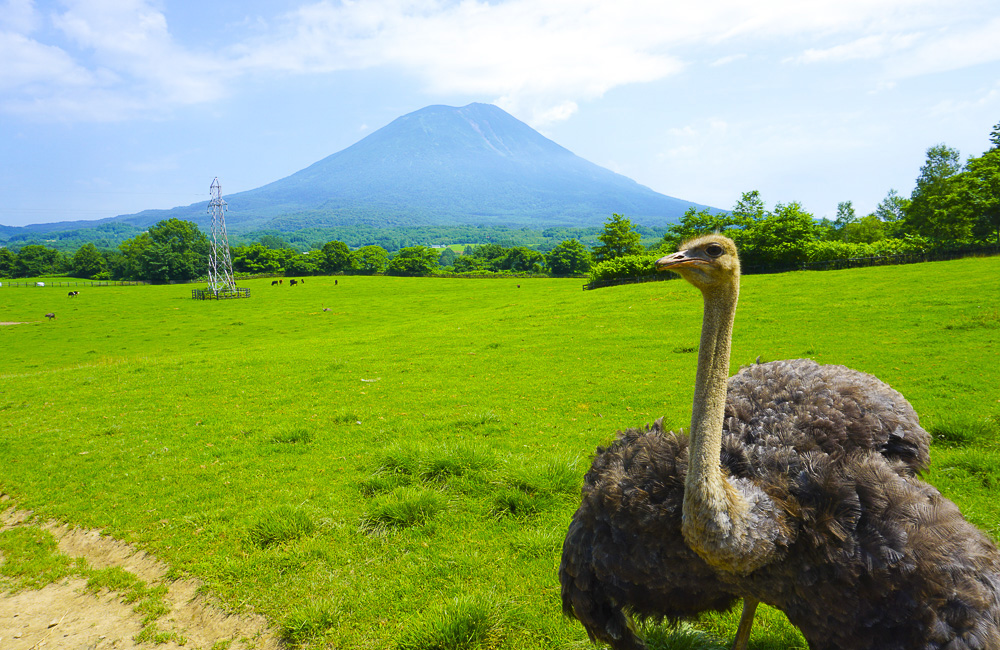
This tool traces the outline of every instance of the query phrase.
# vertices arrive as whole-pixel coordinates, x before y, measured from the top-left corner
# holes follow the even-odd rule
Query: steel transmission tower
[[[236,293],[236,287],[233,275],[232,265],[225,220],[225,213],[228,208],[227,204],[221,197],[221,186],[216,176],[211,186],[211,199],[208,205],[208,211],[211,216],[212,239],[209,257],[209,289],[215,293],[226,292]]]

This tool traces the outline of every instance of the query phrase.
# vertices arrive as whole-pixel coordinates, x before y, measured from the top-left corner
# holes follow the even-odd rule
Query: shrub
[[[263,514],[249,527],[247,534],[249,541],[254,545],[262,549],[310,535],[315,531],[315,525],[309,516],[300,510],[285,506],[280,507]]]
[[[591,281],[602,281],[629,278],[638,278],[656,274],[655,264],[657,257],[646,255],[626,255],[602,262],[593,267],[590,274]]]
[[[426,615],[397,644],[398,650],[467,650],[501,648],[512,619],[502,605],[483,595],[470,595],[457,598],[440,610]]]
[[[425,523],[444,507],[444,499],[440,494],[427,490],[405,486],[376,500],[370,511],[362,517],[361,524],[362,529],[369,532],[377,532],[385,528],[404,528]]]

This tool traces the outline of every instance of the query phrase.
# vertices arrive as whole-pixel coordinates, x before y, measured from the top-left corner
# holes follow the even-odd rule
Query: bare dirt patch
[[[51,533],[58,542],[60,552],[72,557],[85,558],[90,568],[118,567],[135,575],[150,585],[167,584],[166,602],[170,611],[156,622],[158,627],[175,634],[174,640],[158,644],[136,642],[134,638],[142,629],[142,615],[135,612],[132,605],[123,603],[121,594],[105,591],[95,594],[86,589],[86,579],[75,577],[61,580],[36,590],[24,590],[16,593],[0,592],[0,650],[88,650],[148,648],[178,649],[277,650],[280,644],[262,616],[228,613],[198,592],[199,582],[193,579],[167,580],[168,567],[151,555],[93,530],[82,530],[51,522],[36,522],[28,511],[10,508],[0,513],[0,531],[19,526],[35,526]]]

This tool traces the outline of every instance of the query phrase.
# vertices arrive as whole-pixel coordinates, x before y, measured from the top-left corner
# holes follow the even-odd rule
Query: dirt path
[[[85,589],[86,580],[79,578],[64,579],[37,590],[26,590],[15,593],[0,592],[0,650],[91,650],[149,648],[168,650],[277,650],[279,645],[275,635],[262,617],[250,615],[229,615],[197,593],[199,583],[191,579],[169,581],[165,579],[168,568],[153,557],[127,544],[102,535],[98,531],[75,529],[60,525],[33,521],[31,513],[9,507],[0,498],[0,532],[16,526],[35,526],[51,533],[58,542],[60,552],[72,557],[85,557],[90,567],[98,569],[116,566],[132,573],[151,586],[168,584],[165,600],[171,611],[157,620],[157,626],[184,639],[183,647],[173,640],[156,646],[151,643],[137,644],[133,638],[142,630],[142,616],[133,610],[133,605],[123,603],[121,593],[104,591],[95,595]]]

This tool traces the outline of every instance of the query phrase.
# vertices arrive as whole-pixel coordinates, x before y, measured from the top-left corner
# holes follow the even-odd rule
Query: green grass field
[[[354,648],[582,648],[589,645],[581,626],[561,617],[557,571],[562,540],[592,451],[619,429],[660,418],[675,428],[688,427],[701,316],[700,294],[682,280],[581,292],[581,280],[539,279],[495,280],[365,277],[315,278],[298,287],[272,287],[266,280],[244,281],[253,298],[218,302],[191,300],[191,285],[82,288],[76,299],[57,288],[0,288],[0,321],[29,321],[0,328],[0,492],[41,515],[97,529],[141,545],[184,574],[194,575],[232,609],[249,608],[269,616],[291,645]],[[1000,512],[994,497],[1000,470],[1000,257],[905,266],[745,277],[734,337],[732,370],[757,358],[810,357],[871,372],[903,392],[935,435],[929,479],[995,539],[1000,537]],[[805,647],[779,612],[760,614],[751,648]],[[698,630],[684,628],[673,633],[651,630],[652,648],[689,647]],[[696,627],[728,642],[739,618],[737,613],[702,620]]]

